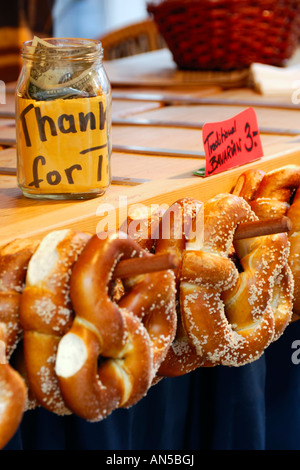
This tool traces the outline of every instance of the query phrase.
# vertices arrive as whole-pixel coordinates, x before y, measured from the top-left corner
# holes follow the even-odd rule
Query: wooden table
[[[39,201],[25,198],[18,187],[15,174],[16,162],[14,109],[14,85],[7,87],[7,103],[0,106],[0,143],[5,147],[0,152],[0,243],[4,243],[17,236],[39,238],[50,230],[67,227],[80,229],[95,233],[102,225],[104,204],[111,208],[105,215],[105,220],[117,227],[124,219],[131,204],[170,204],[181,196],[192,196],[204,201],[218,193],[230,191],[239,174],[247,167],[256,167],[268,171],[287,164],[300,164],[300,133],[299,106],[293,106],[289,97],[263,97],[250,88],[245,87],[246,71],[234,74],[187,74],[177,71],[172,62],[166,60],[168,52],[162,50],[160,56],[150,53],[106,63],[105,67],[113,87],[112,169],[113,181],[105,195],[88,201]],[[206,122],[220,121],[231,117],[250,106],[256,111],[265,156],[253,163],[207,178],[196,177],[192,172],[205,166],[201,126]],[[143,120],[151,121],[146,126]]]

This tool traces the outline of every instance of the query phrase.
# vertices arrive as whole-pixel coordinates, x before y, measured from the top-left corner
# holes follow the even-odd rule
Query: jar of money
[[[26,197],[44,199],[86,199],[102,195],[109,186],[111,177],[110,163],[111,149],[111,87],[102,62],[103,52],[101,42],[85,39],[52,38],[46,40],[35,37],[32,41],[24,43],[21,53],[23,64],[16,90],[17,177],[19,186]]]

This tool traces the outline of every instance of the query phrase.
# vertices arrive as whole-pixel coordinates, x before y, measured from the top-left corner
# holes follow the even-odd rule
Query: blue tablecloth
[[[22,449],[33,450],[187,450],[300,450],[300,364],[292,360],[292,355],[297,356],[292,344],[300,339],[300,321],[290,325],[280,339],[269,347],[261,358],[253,363],[239,368],[232,368],[220,366],[213,368],[201,368],[183,377],[166,379],[151,388],[145,398],[132,408],[116,410],[107,418],[99,423],[89,423],[75,416],[59,417],[41,408],[26,412],[19,430],[6,448],[10,450]]]

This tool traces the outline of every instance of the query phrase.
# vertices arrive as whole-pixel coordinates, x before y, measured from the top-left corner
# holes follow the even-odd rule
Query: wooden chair
[[[117,30],[113,30],[99,38],[102,43],[104,51],[104,60],[111,60],[138,54],[163,48],[165,44],[157,29],[156,25],[152,20],[147,18],[143,21],[126,26]]]

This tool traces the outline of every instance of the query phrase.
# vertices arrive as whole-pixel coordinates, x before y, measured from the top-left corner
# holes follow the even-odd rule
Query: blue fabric
[[[5,449],[50,450],[220,450],[300,450],[300,364],[293,363],[292,359],[294,342],[300,340],[300,322],[295,322],[289,326],[282,337],[271,345],[260,359],[251,364],[237,368],[219,366],[214,368],[202,368],[182,377],[165,379],[150,389],[146,397],[130,409],[118,409],[100,423],[89,423],[75,416],[60,417],[48,412],[42,408],[26,412],[19,430]]]
[[[268,366],[267,370],[266,387],[266,448],[272,450],[300,450],[300,364],[296,363],[292,356],[296,354],[295,358],[299,363],[299,358],[297,352],[300,348],[294,349],[293,345],[300,340],[300,320],[289,326],[281,338],[276,342],[272,344],[265,354]]]

